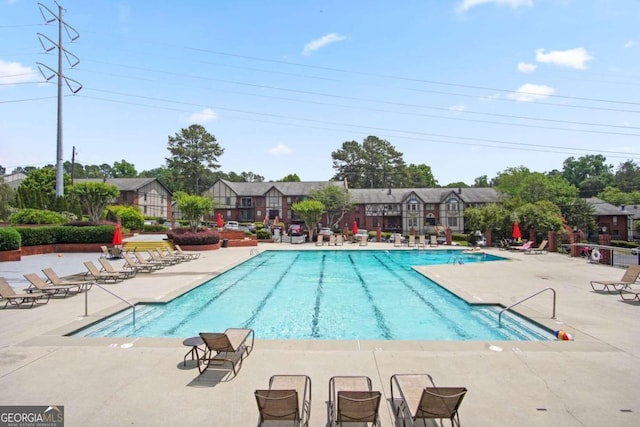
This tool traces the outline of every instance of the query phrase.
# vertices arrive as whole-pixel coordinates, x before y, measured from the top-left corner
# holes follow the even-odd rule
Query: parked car
[[[288,235],[295,236],[301,236],[305,233],[303,233],[303,228],[301,224],[290,224],[288,228]]]
[[[635,248],[634,247],[631,251],[631,254],[634,255],[639,255],[640,253],[640,246]]]
[[[355,241],[358,242],[362,240],[363,236],[367,237],[368,239],[368,230],[363,229],[359,229],[355,235],[354,236]]]
[[[323,240],[325,241],[329,241],[331,235],[333,235],[333,233],[331,229],[326,227],[324,227],[319,230],[319,235],[323,236]]]
[[[230,230],[238,230],[239,228],[239,223],[236,221],[227,221],[227,222],[224,227],[225,229]]]

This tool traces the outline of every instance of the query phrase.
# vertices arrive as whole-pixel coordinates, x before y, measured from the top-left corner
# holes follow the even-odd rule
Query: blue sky
[[[165,165],[167,139],[195,122],[203,125],[226,151],[219,159],[223,172],[251,171],[273,181],[295,172],[305,181],[326,180],[333,176],[331,154],[346,141],[361,141],[370,134],[387,140],[402,153],[407,163],[428,164],[441,185],[457,181],[471,183],[482,174],[492,178],[508,167],[525,166],[539,173],[561,168],[565,158],[602,153],[615,168],[629,158],[640,164],[640,2],[636,0],[553,0],[259,1],[154,1],[60,0],[66,22],[81,35],[71,44],[65,34],[62,45],[81,60],[72,70],[65,60],[64,74],[83,86],[75,96],[65,85],[63,105],[64,160],[69,160],[75,146],[77,163],[98,164],[127,160],[140,171]],[[57,24],[45,25],[37,1],[0,0],[0,164],[9,171],[18,166],[40,166],[56,163],[57,80],[44,84],[37,62],[57,69],[56,53],[44,54],[37,32],[57,41]],[[42,4],[57,14],[57,4],[43,0]]]

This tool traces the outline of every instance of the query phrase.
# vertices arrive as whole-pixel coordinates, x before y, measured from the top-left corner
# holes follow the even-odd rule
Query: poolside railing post
[[[88,315],[88,291],[85,291],[84,295],[85,297],[85,311],[84,316],[87,317]]]

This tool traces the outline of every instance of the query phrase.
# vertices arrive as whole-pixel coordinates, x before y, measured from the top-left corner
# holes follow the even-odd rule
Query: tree
[[[538,232],[545,233],[551,230],[561,230],[563,222],[560,209],[553,203],[548,201],[543,200],[532,203],[527,203],[519,207],[514,214],[520,223],[521,229],[534,229]]]
[[[197,228],[202,220],[204,215],[210,213],[213,207],[213,201],[206,197],[196,195],[192,195],[178,190],[174,195],[178,209],[189,221],[191,230],[193,232],[197,231]]]
[[[320,221],[325,209],[323,203],[317,200],[308,199],[298,202],[292,204],[291,208],[294,213],[305,222],[305,224],[310,233],[313,234],[315,230],[315,225]],[[309,236],[313,239],[313,236]]]
[[[482,188],[490,187],[490,186],[487,175],[483,175],[478,177],[474,178],[474,183],[471,187]]]
[[[239,175],[244,179],[244,182],[264,182],[264,177],[262,176],[249,171],[250,172],[243,172]]]
[[[434,177],[432,172],[431,167],[425,164],[409,164],[407,167],[408,182],[408,186],[414,188],[432,188],[438,186],[438,182]]]
[[[83,182],[72,185],[68,190],[71,197],[78,201],[84,213],[88,214],[91,221],[97,223],[100,219],[102,213],[108,204],[112,202],[120,193],[117,186],[110,184],[95,182]]]
[[[502,205],[492,203],[479,208],[466,208],[464,212],[465,220],[465,227],[468,231],[481,230],[479,231],[491,230],[496,233],[496,237],[509,238],[511,233],[513,223],[510,212]]]
[[[20,184],[17,191],[17,206],[20,208],[28,208],[61,211],[65,209],[66,205],[66,200],[62,197],[56,197],[56,169],[52,166],[48,166],[38,169],[32,169],[24,180]],[[67,188],[70,184],[70,178],[68,174],[63,174],[64,187]]]
[[[172,192],[178,191],[174,186],[176,181],[172,170],[165,167],[160,167],[152,169],[143,171],[139,173],[139,177],[155,178]]]
[[[457,181],[459,182],[453,182],[446,185],[445,188],[468,188],[469,186],[469,185],[461,181]]]
[[[614,181],[617,188],[624,192],[640,191],[640,166],[630,159],[625,162],[620,164],[617,169],[615,174]]]
[[[608,185],[612,183],[613,178],[612,165],[606,164],[606,157],[599,155],[587,155],[577,159],[570,157],[565,160],[563,164],[562,176],[571,184],[580,189],[580,197],[592,197]]]
[[[405,163],[401,154],[387,141],[374,136],[367,136],[361,145],[355,141],[345,141],[340,150],[332,152],[333,167],[337,172],[333,179],[342,181],[346,179],[350,188],[382,188],[387,187],[391,188],[402,187],[409,181]]]
[[[175,187],[194,194],[201,194],[201,189],[200,182],[206,171],[219,168],[218,157],[224,153],[224,149],[216,142],[216,138],[211,134],[202,126],[197,124],[193,124],[187,129],[182,128],[180,132],[168,137],[168,147],[171,157],[166,158],[167,167],[173,170],[174,175],[180,182]]]
[[[111,167],[112,177],[115,178],[131,178],[135,177],[139,174],[136,170],[134,165],[130,163],[123,159],[119,163],[118,161],[114,162],[112,169]]]
[[[293,173],[293,174],[286,175],[286,176],[276,182],[301,182],[301,180],[299,176],[297,174]]]
[[[533,203],[544,200],[550,201],[559,206],[567,205],[573,201],[577,195],[578,191],[576,187],[570,184],[566,179],[561,176],[555,175],[550,176],[537,172],[532,172],[523,166],[518,168],[509,168],[497,176],[494,181],[495,188],[505,194],[509,195],[510,199],[506,204],[507,207],[513,209],[525,203]]]
[[[590,233],[596,230],[596,224],[594,207],[585,200],[577,197],[572,203],[565,207],[562,211],[564,217],[568,225],[572,227],[576,227],[581,230]]]
[[[0,176],[0,220],[7,220],[11,212],[11,201],[13,200],[15,191],[7,184],[5,183],[3,178]]]
[[[4,175],[6,172],[6,168],[0,165],[0,175]]]
[[[310,197],[315,200],[319,201],[325,206],[328,227],[332,227],[339,223],[344,216],[352,207],[351,199],[349,194],[343,187],[335,185],[327,185],[310,191]]]

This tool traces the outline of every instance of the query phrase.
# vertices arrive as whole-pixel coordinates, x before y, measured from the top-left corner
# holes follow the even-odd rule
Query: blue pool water
[[[411,268],[416,265],[481,262],[495,262],[503,258],[479,254],[460,255],[460,251],[266,251],[166,304],[138,304],[136,311],[136,325],[134,329],[130,308],[73,334],[77,336],[146,337],[191,337],[203,331],[220,331],[230,327],[253,328],[258,339],[340,339],[395,340],[549,340],[554,338],[550,332],[515,315],[503,315],[502,326],[498,326],[497,316],[501,307],[486,305],[469,305]]]

